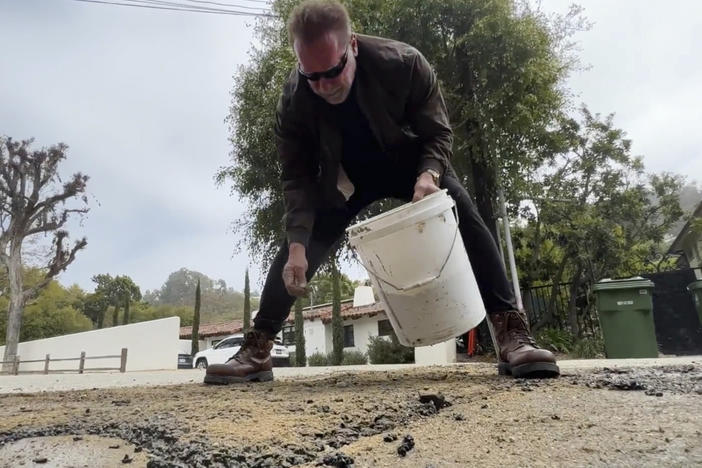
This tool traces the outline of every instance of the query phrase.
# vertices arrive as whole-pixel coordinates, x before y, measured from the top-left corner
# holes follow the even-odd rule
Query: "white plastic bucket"
[[[405,346],[426,346],[442,342],[465,333],[479,324],[485,318],[485,310],[473,271],[468,258],[453,210],[455,202],[443,189],[414,203],[409,203],[348,228],[350,244],[358,254],[385,306],[385,310],[399,340]]]

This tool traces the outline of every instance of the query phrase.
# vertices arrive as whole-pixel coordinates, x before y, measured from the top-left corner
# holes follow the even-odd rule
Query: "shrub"
[[[368,357],[372,364],[414,363],[414,349],[411,347],[406,347],[400,344],[395,335],[393,333],[390,340],[383,337],[370,337],[368,348]]]
[[[597,336],[592,336],[583,338],[577,341],[574,345],[571,353],[573,357],[586,359],[601,358],[605,357],[604,341],[599,335]]]
[[[326,355],[322,353],[317,352],[312,354],[308,357],[307,364],[312,367],[317,366],[325,366],[329,365],[329,360]]]
[[[343,350],[343,357],[341,365],[363,365],[367,364],[367,358],[366,354],[359,351],[349,351]]]
[[[575,340],[572,334],[566,330],[550,328],[546,328],[541,330],[536,334],[535,339],[539,346],[543,348],[548,349],[554,352],[565,353],[570,353],[573,347]]]
[[[290,366],[293,367],[297,367],[297,361],[295,351],[289,351],[289,358]]]
[[[605,356],[603,340],[599,334],[592,336],[588,336],[581,338],[576,338],[567,330],[547,328],[542,330],[536,334],[535,338],[539,346],[550,350],[556,352],[568,354],[575,358],[601,358]]]
[[[307,366],[307,362],[298,363],[297,360],[298,356],[297,358],[296,350],[291,350],[293,351],[289,351],[289,356],[290,366],[293,367],[303,367]],[[304,353],[302,357],[304,358]]]

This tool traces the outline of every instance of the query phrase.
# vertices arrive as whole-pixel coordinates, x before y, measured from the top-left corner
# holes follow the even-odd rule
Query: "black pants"
[[[447,176],[442,179],[441,185],[456,202],[459,221],[459,229],[480,290],[486,311],[490,313],[516,309],[515,298],[496,244],[465,188],[454,178]],[[307,279],[310,280],[318,268],[326,259],[335,243],[343,236],[345,230],[360,211],[374,201],[386,198],[397,198],[408,201],[412,198],[415,179],[411,174],[406,177],[397,177],[394,182],[366,184],[367,188],[360,190],[356,183],[356,191],[343,208],[317,212],[315,218],[315,223],[306,252],[308,263]],[[259,310],[254,320],[255,328],[276,334],[280,331],[296,298],[287,294],[282,277],[282,270],[288,258],[288,247],[285,241],[271,265],[262,293]]]

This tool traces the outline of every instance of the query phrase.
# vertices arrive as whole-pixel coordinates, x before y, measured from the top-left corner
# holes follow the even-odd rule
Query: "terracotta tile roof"
[[[343,319],[355,319],[367,316],[368,317],[384,312],[384,308],[382,303],[376,303],[369,305],[357,307],[353,307],[353,300],[342,301],[341,306],[341,315]],[[306,308],[303,312],[303,316],[305,320],[310,320],[321,319],[323,323],[330,323],[332,316],[332,304],[326,304],[312,309]],[[290,314],[286,320],[287,323],[294,323],[294,310],[291,310]]]
[[[343,319],[356,319],[364,317],[370,317],[385,312],[382,303],[376,303],[369,305],[357,307],[353,307],[353,300],[349,300],[341,302],[341,315]],[[241,320],[235,320],[233,321],[214,324],[200,325],[199,337],[205,337],[227,335],[241,332],[243,328],[243,324]],[[310,320],[321,319],[323,323],[327,324],[331,322],[332,316],[332,304],[325,304],[312,309],[306,308],[303,311],[303,316],[305,320]],[[192,327],[181,327],[180,332],[180,339],[186,339],[191,338],[192,331]],[[292,310],[285,322],[289,324],[294,323],[294,311]]]
[[[240,320],[234,320],[234,321],[211,324],[206,324],[200,325],[198,334],[200,338],[214,336],[227,335],[241,332],[243,328],[243,322]],[[180,327],[180,339],[188,339],[192,337],[192,326]]]

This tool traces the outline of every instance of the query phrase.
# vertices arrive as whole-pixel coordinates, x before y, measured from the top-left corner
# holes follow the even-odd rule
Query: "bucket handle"
[[[364,264],[360,257],[358,259],[361,264],[375,279],[388,285],[398,291],[407,291],[421,287],[439,278],[440,277],[450,258],[455,245],[457,236],[459,231],[459,223],[457,207],[454,201],[453,211],[456,221],[456,226],[452,243],[448,253],[438,273],[431,277],[405,287],[399,287],[392,283],[380,277],[380,275]]]

